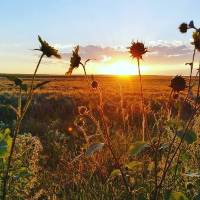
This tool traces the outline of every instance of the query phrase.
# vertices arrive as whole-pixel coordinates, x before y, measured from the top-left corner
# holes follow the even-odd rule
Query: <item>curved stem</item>
[[[198,76],[198,84],[197,95],[196,100],[195,107],[196,105],[199,101],[199,97],[200,87],[200,61],[199,63]]]
[[[11,163],[13,155],[15,145],[17,136],[19,132],[21,124],[21,123],[26,112],[30,104],[32,98],[33,92],[34,91],[33,86],[36,75],[38,69],[42,59],[44,55],[45,54],[42,54],[35,69],[31,82],[31,86],[30,91],[28,95],[26,103],[22,112],[20,116],[18,117],[17,118],[16,124],[13,135],[13,139],[10,152],[8,159],[8,161],[4,176],[3,183],[2,196],[2,200],[4,200],[6,199],[7,191],[7,186],[9,177],[9,173],[11,165]]]
[[[118,169],[119,169],[122,176],[122,179],[126,188],[128,193],[130,194],[130,190],[128,184],[126,180],[125,175],[116,156],[113,150],[113,149],[110,138],[108,131],[108,127],[105,119],[103,109],[101,105],[100,107],[100,113],[104,128],[107,145],[112,155],[116,165]]]

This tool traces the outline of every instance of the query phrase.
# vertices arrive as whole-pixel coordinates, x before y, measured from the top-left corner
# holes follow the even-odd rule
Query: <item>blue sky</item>
[[[199,11],[200,1],[196,0],[104,0],[28,0],[1,0],[0,5],[0,58],[2,62],[0,64],[0,73],[12,72],[27,73],[34,68],[34,65],[37,60],[38,54],[30,50],[38,47],[37,35],[39,34],[52,44],[62,47],[69,46],[68,52],[73,45],[78,44],[85,46],[90,45],[114,47],[117,46],[128,46],[133,39],[144,41],[147,45],[152,42],[163,41],[171,43],[175,41],[183,41],[189,43],[190,34],[184,35],[180,34],[176,27],[182,22],[188,22],[194,19],[196,26],[200,25]],[[63,60],[58,62],[59,68],[58,72],[56,72],[51,62],[49,69],[46,65],[40,72],[42,73],[64,73],[64,68],[67,63],[66,59],[66,64]]]

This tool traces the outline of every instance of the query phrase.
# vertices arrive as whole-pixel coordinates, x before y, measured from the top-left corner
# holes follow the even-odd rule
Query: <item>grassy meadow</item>
[[[141,140],[142,113],[140,105],[140,89],[137,76],[94,76],[87,79],[83,76],[64,77],[60,76],[36,76],[35,84],[48,80],[50,82],[35,91],[31,106],[24,119],[17,140],[17,144],[13,160],[13,173],[15,178],[10,179],[9,184],[15,185],[9,187],[9,199],[106,199],[155,199],[151,196],[155,183],[155,162],[151,148],[143,142],[137,144],[131,155],[130,150],[131,145]],[[157,174],[157,180],[162,177],[165,160],[163,156],[167,156],[168,142],[172,136],[166,130],[166,114],[164,110],[169,102],[171,76],[143,76],[143,90],[145,98],[145,105],[149,128],[156,132],[151,131],[152,138],[158,134],[155,126],[156,122],[165,134],[160,144]],[[189,169],[198,170],[200,166],[197,159],[194,155],[199,156],[198,143],[193,146],[184,144],[183,160],[188,162],[178,165],[176,178],[173,176],[176,165],[171,168],[169,176],[166,181],[166,191],[170,190],[173,184],[174,191],[180,190],[189,195],[195,195],[199,188],[197,184],[198,176],[192,177],[184,175],[183,170],[189,174]],[[112,154],[106,146],[94,148],[88,152],[88,147],[93,144],[103,144],[106,139],[102,136],[105,128],[98,110],[102,103],[104,114],[113,150],[121,166],[125,172],[131,193],[127,192],[120,175],[119,168],[113,159]],[[18,89],[3,75],[0,81],[0,102],[17,106]],[[1,107],[0,111],[1,131],[8,127],[12,130],[16,122],[14,113],[8,107]],[[175,119],[178,112],[182,122],[187,121],[188,115],[182,108],[173,107],[173,115]],[[19,76],[28,86],[31,82],[30,76]],[[180,94],[176,102],[184,100],[185,92]],[[92,88],[91,84],[94,80],[98,82],[98,88]],[[169,126],[179,126],[176,121],[171,121]],[[80,108],[88,109],[83,114]],[[172,145],[177,145],[178,140]],[[22,104],[24,103],[22,94]]]
[[[41,52],[34,73],[30,75],[8,74],[1,74],[0,83],[0,196],[2,200],[93,200],[200,200],[200,152],[199,148],[200,142],[199,136],[200,128],[200,66],[194,61],[200,48],[200,29],[196,28],[193,21],[189,23],[182,23],[179,27],[180,33],[186,33],[190,28],[194,31],[192,35],[193,40],[191,44],[194,48],[191,58],[191,62],[185,63],[188,67],[188,78],[180,75],[168,76],[144,76],[141,72],[143,55],[149,52],[144,43],[137,41],[130,44],[128,51],[137,66],[138,76],[92,76],[87,73],[87,63],[92,60],[80,57],[80,45],[74,47],[66,74],[62,76],[37,75],[38,70],[44,58],[54,57],[62,60],[60,53],[39,36],[40,49],[34,49]],[[72,73],[78,68],[82,68],[83,76],[77,76]]]

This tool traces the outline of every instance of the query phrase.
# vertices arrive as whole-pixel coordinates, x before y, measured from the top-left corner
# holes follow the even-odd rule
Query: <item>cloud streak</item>
[[[183,64],[186,62],[190,62],[193,49],[192,51],[192,45],[187,45],[181,42],[177,41],[173,42],[160,41],[156,42],[149,42],[149,47],[147,44],[149,51],[144,58],[145,62],[151,65],[158,65],[162,64],[167,65]],[[126,47],[103,47],[95,45],[89,45],[85,46],[80,46],[80,54],[83,60],[90,58],[95,60],[95,62],[102,63],[111,63],[117,60],[128,59],[130,59],[130,56]],[[71,55],[71,50],[70,52],[68,48],[68,51],[62,54],[63,59],[68,60],[70,59]]]

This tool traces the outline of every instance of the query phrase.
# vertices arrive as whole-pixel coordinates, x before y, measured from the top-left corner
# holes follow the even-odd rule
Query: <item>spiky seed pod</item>
[[[81,61],[81,57],[79,55],[79,46],[76,46],[73,51],[73,54],[70,60],[70,67],[75,68],[79,67],[80,61]]]
[[[42,53],[48,57],[55,56],[57,58],[61,58],[60,54],[58,52],[58,50],[57,50],[53,47],[48,44],[45,40],[41,40],[43,39],[39,36],[38,35],[38,39],[41,45],[40,49],[36,49],[34,50],[38,50],[42,52],[44,52]]]
[[[67,75],[71,75],[74,69],[79,67],[79,66],[81,62],[81,58],[79,54],[79,45],[77,45],[72,52],[72,57],[70,59],[70,66],[66,74]]]
[[[130,55],[131,53],[132,58],[142,59],[142,57],[147,51],[148,53],[148,50],[144,45],[142,42],[138,42],[138,41],[136,42],[132,42],[131,46],[129,47],[128,47]]]
[[[188,24],[186,23],[182,23],[179,27],[180,32],[182,33],[186,33],[188,29]]]
[[[174,92],[179,92],[184,90],[187,86],[186,87],[186,82],[184,78],[182,76],[178,76],[178,75],[174,77],[171,81],[171,85],[170,86]]]
[[[88,111],[87,107],[83,106],[79,106],[81,107],[78,107],[78,111],[80,115],[83,115],[87,113]]]
[[[94,80],[93,80],[91,84],[91,86],[94,90],[95,89],[98,87],[98,82]]]
[[[200,32],[193,32],[193,36],[192,34],[193,38],[193,42],[190,44],[194,45],[197,50],[200,51]]]

